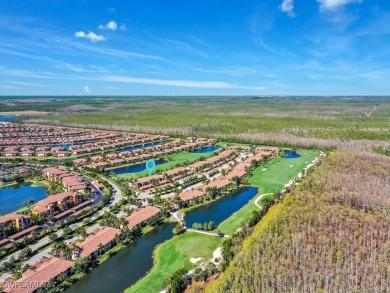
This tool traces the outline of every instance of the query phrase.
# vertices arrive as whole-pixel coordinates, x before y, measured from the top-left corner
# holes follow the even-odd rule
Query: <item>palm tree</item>
[[[63,251],[63,258],[69,260],[72,258],[72,250],[68,247],[66,247]]]
[[[85,238],[87,235],[86,228],[84,227],[77,227],[79,228],[75,229],[75,232],[74,232],[76,236],[83,238]]]
[[[98,251],[100,257],[104,252],[105,250],[105,246],[101,243],[99,243],[98,247]]]
[[[59,274],[57,278],[57,279],[60,283],[64,282],[67,278],[68,277],[67,274],[66,274],[63,272]]]

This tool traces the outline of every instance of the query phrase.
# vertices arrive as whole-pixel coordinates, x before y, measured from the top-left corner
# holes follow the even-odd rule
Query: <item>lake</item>
[[[23,204],[23,202],[28,201],[31,197],[36,201],[42,200],[47,197],[47,191],[42,187],[35,187],[31,186],[31,183],[24,182],[0,188],[0,215],[11,213],[21,208]]]
[[[160,244],[173,237],[172,229],[175,227],[176,223],[164,223],[156,228],[113,256],[96,268],[89,274],[65,291],[67,293],[90,292],[98,293],[99,292],[122,292],[127,288],[136,283],[140,278],[144,277],[153,265],[152,255],[155,247]],[[254,187],[243,187],[238,190],[215,201],[205,205],[196,208],[188,212],[185,218],[186,224],[196,222],[213,221],[217,224],[219,224],[241,208],[258,193],[258,189]]]
[[[138,164],[130,166],[120,168],[111,170],[106,172],[106,174],[109,174],[113,173],[117,175],[123,174],[140,172],[146,170],[146,163],[141,163],[143,164]],[[170,162],[167,160],[159,160],[155,161],[155,163],[156,166]]]
[[[192,228],[192,226],[195,222],[202,223],[212,221],[214,222],[216,226],[228,218],[234,213],[249,202],[257,193],[258,189],[254,187],[242,187],[236,191],[229,194],[219,199],[201,207],[192,210],[186,214],[185,220],[187,228]]]
[[[221,146],[208,146],[210,147],[206,147],[198,149],[197,149],[191,152],[192,153],[208,153],[213,152],[222,148]]]

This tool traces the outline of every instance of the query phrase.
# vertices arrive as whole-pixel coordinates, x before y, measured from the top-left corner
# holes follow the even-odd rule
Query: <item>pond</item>
[[[297,158],[301,157],[301,155],[295,151],[284,151],[284,155],[283,158],[294,159],[292,158]]]
[[[47,191],[42,187],[32,187],[31,183],[23,182],[16,184],[7,186],[0,188],[0,215],[11,213],[21,208],[24,202],[26,202],[30,199],[34,199],[35,202],[43,199],[47,197]]]
[[[152,257],[155,246],[173,237],[172,229],[175,227],[176,223],[164,223],[156,228],[113,256],[96,268],[89,274],[65,291],[69,293],[86,292],[110,292],[114,293],[118,292],[122,292],[127,288],[136,283],[140,278],[144,277],[153,265],[153,261]],[[219,224],[241,208],[251,199],[257,194],[258,189],[253,187],[242,187],[237,191],[223,197],[209,204],[194,209],[188,212],[185,218],[187,223],[196,222],[213,221],[217,224]]]
[[[17,118],[16,117],[15,115],[14,115],[0,115],[0,121],[11,121]]]
[[[106,174],[109,174],[113,173],[117,175],[130,173],[134,173],[146,170],[146,164],[144,163],[140,164],[138,164],[130,166],[120,168],[111,170],[106,172]],[[155,166],[160,165],[168,162],[170,161],[164,160],[159,160],[155,161]]]
[[[213,152],[222,148],[221,146],[208,146],[210,147],[206,147],[198,149],[197,149],[191,152],[192,153],[208,153]]]

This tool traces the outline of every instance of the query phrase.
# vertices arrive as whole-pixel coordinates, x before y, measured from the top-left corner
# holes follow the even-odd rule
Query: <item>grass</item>
[[[290,159],[284,159],[279,157],[272,160],[268,162],[266,166],[261,166],[256,169],[253,174],[249,180],[250,185],[258,187],[261,194],[275,192],[279,191],[291,180],[306,166],[310,163],[319,155],[319,151],[307,150],[298,150],[298,152],[301,156],[300,158]],[[263,171],[264,168],[267,171]]]
[[[31,186],[34,187],[44,187],[48,185],[48,184],[43,181],[36,181],[32,183]]]
[[[184,163],[189,164],[198,160],[202,157],[206,158],[211,156],[214,153],[197,153],[183,152],[181,153],[173,154],[169,156],[169,162],[156,166],[154,173],[154,174],[158,171],[164,171],[169,170],[174,168],[178,165],[183,165]],[[133,173],[129,173],[117,175],[118,177],[128,179],[134,179],[143,177],[148,176],[148,172],[149,171],[145,170],[144,171]]]
[[[148,226],[143,227],[142,232],[143,235],[153,230],[155,227],[151,226],[148,225]]]
[[[284,159],[279,157],[271,160],[265,165],[263,165],[255,169],[249,180],[250,185],[260,188],[258,194],[246,205],[218,226],[218,230],[229,235],[238,229],[241,225],[242,221],[244,221],[252,211],[258,209],[254,202],[261,194],[270,193],[274,193],[283,189],[286,184],[291,180],[306,166],[311,163],[313,159],[319,155],[319,151],[307,150],[298,150],[302,157],[294,159]],[[265,197],[261,200],[272,197],[272,194]]]
[[[213,236],[190,232],[185,232],[187,233],[175,237],[158,246],[155,252],[155,264],[151,272],[133,286],[127,289],[125,293],[143,292],[160,292],[163,288],[162,284],[166,278],[170,276],[176,271],[182,268],[192,269],[201,263],[212,258],[213,251],[221,244],[222,240]],[[203,258],[196,264],[192,264],[189,259],[192,258]]]

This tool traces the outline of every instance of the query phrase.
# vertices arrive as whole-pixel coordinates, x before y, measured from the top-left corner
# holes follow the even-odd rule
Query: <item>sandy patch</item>
[[[195,264],[196,263],[202,259],[201,257],[197,258],[190,258],[190,262]]]
[[[21,116],[38,115],[44,115],[49,114],[49,112],[39,111],[15,111],[11,112],[0,112],[0,115],[10,115]]]
[[[217,258],[222,258],[222,252],[221,247],[218,247],[213,253],[213,257],[214,259]]]

